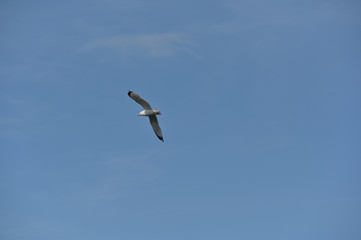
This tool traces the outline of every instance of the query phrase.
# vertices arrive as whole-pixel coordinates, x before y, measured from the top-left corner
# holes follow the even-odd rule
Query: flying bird
[[[137,94],[137,93],[130,91],[126,92],[129,96],[131,98],[136,102],[142,106],[144,110],[139,113],[138,116],[148,116],[150,120],[150,123],[155,133],[159,139],[163,142],[164,142],[162,132],[157,119],[156,115],[161,115],[161,113],[159,109],[152,109],[151,105]]]

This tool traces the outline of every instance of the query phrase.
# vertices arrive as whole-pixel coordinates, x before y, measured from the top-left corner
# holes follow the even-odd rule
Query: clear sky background
[[[357,0],[313,0],[299,1],[273,0],[210,0],[174,1],[158,0],[18,1],[2,0],[0,4],[0,148],[0,238],[4,240],[99,240],[197,240],[201,239],[254,240],[357,240],[361,239],[361,90],[361,2]],[[158,141],[147,119],[136,116],[142,109],[126,95],[127,90],[136,91],[164,114],[158,117],[165,141]]]

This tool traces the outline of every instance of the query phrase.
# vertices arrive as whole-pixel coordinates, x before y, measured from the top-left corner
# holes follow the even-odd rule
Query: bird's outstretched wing
[[[154,115],[150,116],[149,115],[150,123],[155,133],[159,139],[163,142],[164,142],[162,132],[160,127],[156,116]]]
[[[145,110],[152,110],[151,105],[137,94],[137,93],[130,91],[129,90],[127,94],[129,95],[130,99],[131,98],[136,102],[141,105],[144,109]]]

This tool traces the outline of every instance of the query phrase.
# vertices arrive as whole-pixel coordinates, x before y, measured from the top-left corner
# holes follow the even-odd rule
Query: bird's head
[[[128,90],[127,94],[130,96],[131,93],[134,93],[132,91]]]
[[[161,113],[159,109],[157,108],[155,108],[154,111],[156,115],[161,115]]]

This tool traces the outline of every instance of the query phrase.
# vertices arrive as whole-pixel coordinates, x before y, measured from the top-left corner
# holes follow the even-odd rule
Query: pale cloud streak
[[[155,57],[160,56],[170,56],[180,52],[185,52],[192,53],[191,47],[195,45],[192,41],[190,41],[186,34],[178,33],[165,33],[161,34],[153,34],[131,35],[121,35],[103,39],[95,40],[85,45],[82,49],[86,51],[91,50],[97,48],[107,48],[116,49],[124,53],[133,53],[144,54]]]

